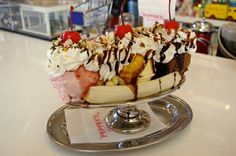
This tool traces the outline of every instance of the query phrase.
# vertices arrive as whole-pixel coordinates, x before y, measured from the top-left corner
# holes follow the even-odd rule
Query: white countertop
[[[48,76],[44,68],[46,57],[46,50],[50,47],[50,42],[45,41],[17,34],[6,32],[0,30],[0,94],[1,105],[0,114],[0,156],[71,156],[84,155],[105,156],[111,155],[111,153],[84,153],[71,151],[62,148],[52,142],[47,135],[45,128],[49,116],[57,109],[64,105],[60,101],[55,90],[52,87],[48,79]],[[192,62],[188,72],[186,72],[187,79],[185,84],[177,91],[174,94],[186,101],[191,107],[193,111],[193,119],[189,126],[177,135],[163,142],[144,148],[136,150],[112,153],[113,156],[123,155],[136,156],[150,155],[175,156],[233,156],[236,152],[236,139],[235,135],[236,129],[236,96],[235,92],[236,88],[236,61],[232,60],[199,54],[195,54],[192,58]]]

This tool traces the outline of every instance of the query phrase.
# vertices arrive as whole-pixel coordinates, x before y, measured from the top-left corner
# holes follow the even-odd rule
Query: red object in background
[[[197,40],[197,52],[201,53],[208,54],[208,48],[210,43],[211,37],[211,33],[209,32],[196,32]]]
[[[209,22],[208,22],[203,19],[199,21],[196,21],[196,22],[192,24],[192,29],[195,31],[197,39],[197,52],[207,54],[209,53],[208,50],[210,43],[211,39],[211,35],[214,30],[214,29],[213,25]]]
[[[117,25],[119,22],[119,16],[117,16],[111,15],[109,22],[109,26],[108,27],[110,28],[114,28],[116,24]]]

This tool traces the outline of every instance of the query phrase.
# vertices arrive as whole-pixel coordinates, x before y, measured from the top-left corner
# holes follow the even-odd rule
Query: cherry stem
[[[73,31],[72,18],[73,5],[72,7],[71,5],[70,10],[70,27],[71,33]]]
[[[123,26],[124,24],[124,18],[123,14],[124,8],[126,1],[127,0],[123,0],[122,4],[121,5],[120,11],[122,23]]]
[[[171,8],[170,9],[171,5],[171,0],[169,0],[169,8],[168,6],[169,14],[169,21],[171,21],[171,10],[170,12]]]

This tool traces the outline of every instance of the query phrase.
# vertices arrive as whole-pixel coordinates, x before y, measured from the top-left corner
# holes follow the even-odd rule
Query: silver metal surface
[[[176,134],[188,126],[191,121],[192,117],[192,111],[188,104],[180,98],[170,95],[158,100],[149,100],[149,104],[152,110],[157,116],[167,127],[167,128],[145,136],[144,137],[127,140],[115,142],[99,143],[91,143],[71,144],[67,133],[66,124],[64,113],[64,110],[74,108],[75,106],[66,105],[54,112],[49,119],[47,125],[46,129],[48,134],[54,142],[61,146],[72,150],[84,152],[99,152],[114,151],[131,150],[140,148],[154,144],[162,141],[167,139]],[[75,107],[78,108],[82,108],[79,106]]]
[[[197,21],[192,24],[192,29],[197,32],[202,32],[209,33],[213,32],[214,28],[213,24],[209,22],[204,19],[199,20],[201,21]]]
[[[118,107],[111,110],[107,116],[106,115],[105,121],[106,125],[114,131],[120,133],[127,134],[131,134],[140,132],[144,130],[150,125],[151,121],[151,119],[147,112],[139,109],[138,110],[136,105],[128,105],[126,106]]]
[[[218,33],[218,37],[219,47],[221,54],[222,54],[226,57],[229,58],[236,59],[236,56],[234,55],[225,48],[227,47],[225,47],[223,39],[221,35],[221,29],[223,28],[219,28]]]

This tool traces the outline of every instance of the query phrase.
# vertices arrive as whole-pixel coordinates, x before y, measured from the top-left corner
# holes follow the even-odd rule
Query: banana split
[[[142,27],[132,28],[132,30],[121,37],[112,32],[107,35],[102,35],[93,40],[85,40],[81,39],[77,41],[60,37],[52,42],[52,46],[47,52],[48,61],[47,62],[47,67],[53,87],[57,89],[61,99],[66,103],[80,103],[84,102],[96,104],[101,104],[133,100],[150,96],[172,88],[179,84],[185,71],[187,71],[191,59],[191,55],[196,51],[196,38],[195,33],[190,30],[182,29],[167,29],[161,24],[157,23],[150,28]]]

